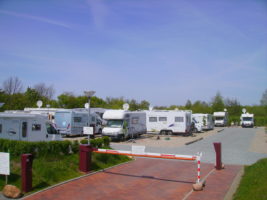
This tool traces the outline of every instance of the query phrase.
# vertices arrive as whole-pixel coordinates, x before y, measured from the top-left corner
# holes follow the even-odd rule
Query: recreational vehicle
[[[154,110],[150,110],[152,111],[145,111],[146,113],[146,121],[147,131],[150,132],[158,132],[161,134],[171,134],[176,133],[191,134],[192,130],[191,115],[191,111],[171,110],[173,111]]]
[[[228,121],[228,113],[224,111],[225,112],[214,112],[213,117],[214,115],[214,125],[217,126],[226,126]]]
[[[94,113],[90,113],[90,121],[88,125],[88,111],[87,111],[83,109],[74,109],[72,110],[64,110],[56,111],[55,114],[55,125],[58,131],[63,135],[83,135],[83,127],[90,126],[94,127],[94,134],[98,134],[97,133],[101,134],[102,132],[102,123],[101,119],[98,114]]]
[[[210,130],[214,129],[214,124],[212,115],[210,114],[194,113],[196,114],[192,114],[192,118],[195,119],[198,124],[200,124],[203,130]]]
[[[142,134],[147,132],[146,131],[146,116],[145,112],[139,111],[134,111],[134,112],[123,110],[106,110],[103,116],[103,119],[107,121],[105,127],[103,128],[102,135],[108,136],[113,139],[118,139],[123,140],[130,137],[137,137]]]
[[[48,120],[46,116],[42,115],[25,113],[0,113],[0,138],[15,140],[30,141],[44,141],[61,140],[61,136],[60,135],[54,127],[52,123]]]
[[[244,113],[242,113],[240,119],[241,119],[241,123],[240,123],[243,128],[246,127],[254,127],[254,114]]]

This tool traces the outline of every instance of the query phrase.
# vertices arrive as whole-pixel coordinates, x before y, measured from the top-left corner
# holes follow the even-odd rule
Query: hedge
[[[38,142],[34,142],[20,141],[4,139],[0,139],[0,152],[10,152],[11,156],[19,156],[22,154],[26,153],[30,153],[37,157],[45,156],[50,155],[66,155],[72,153],[77,153],[79,150],[79,145],[78,141],[60,141]],[[107,136],[102,138],[92,139],[90,141],[92,146],[95,147],[109,147],[110,140]],[[82,139],[82,144],[87,144],[87,140],[84,140],[86,141],[85,143]]]

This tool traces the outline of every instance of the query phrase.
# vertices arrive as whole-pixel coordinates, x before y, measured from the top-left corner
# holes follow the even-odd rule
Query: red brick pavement
[[[27,200],[50,200],[54,199],[61,200],[89,200],[93,199],[104,200],[141,199],[151,200],[164,199],[183,199],[192,189],[192,184],[196,181],[197,173],[197,163],[188,161],[166,160],[156,159],[138,158],[137,160],[126,164],[115,167],[111,169],[88,176],[79,179],[30,196],[25,198]],[[207,177],[206,186],[203,191],[197,192],[192,192],[187,199],[193,200],[198,199],[223,199],[236,175],[241,168],[241,166],[226,166],[226,169],[219,171],[212,171],[215,167],[210,164],[202,164],[201,169],[202,177],[206,176],[209,172],[213,172]]]

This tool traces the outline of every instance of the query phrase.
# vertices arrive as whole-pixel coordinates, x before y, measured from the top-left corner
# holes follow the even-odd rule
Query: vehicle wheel
[[[173,132],[171,131],[167,131],[167,135],[173,135]]]
[[[102,129],[99,129],[98,134],[102,134]]]
[[[121,141],[125,141],[125,135],[121,135],[120,140]]]

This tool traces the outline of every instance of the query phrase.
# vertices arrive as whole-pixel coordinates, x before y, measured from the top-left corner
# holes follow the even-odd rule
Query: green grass
[[[37,191],[52,185],[83,175],[78,169],[79,165],[79,154],[72,154],[70,155],[54,156],[46,157],[42,157],[34,159],[33,164],[33,191]],[[92,157],[92,161],[91,170],[95,171],[119,164],[131,160],[127,156],[111,155],[105,154],[101,154],[93,153]],[[20,158],[16,157],[11,159],[11,174],[8,178],[8,184],[15,185],[20,188],[21,186],[21,179],[20,175],[21,173]],[[0,175],[0,189],[1,191],[5,183],[5,177]]]
[[[246,166],[244,176],[243,176],[239,186],[234,196],[234,200],[266,200],[267,198],[267,159],[263,159],[250,166]]]

